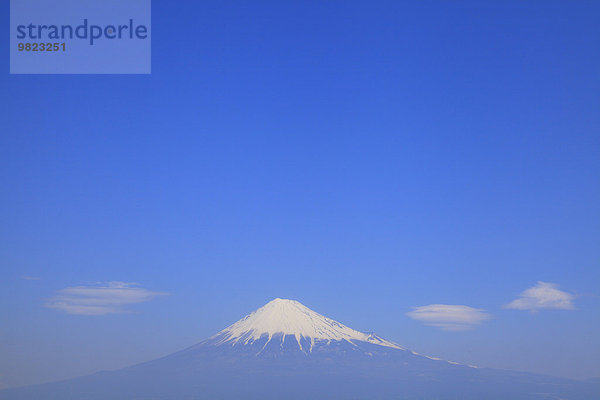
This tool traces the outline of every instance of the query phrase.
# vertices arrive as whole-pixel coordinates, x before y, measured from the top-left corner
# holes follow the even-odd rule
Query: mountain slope
[[[600,385],[593,382],[579,382],[537,375],[471,367],[419,355],[373,334],[362,333],[321,315],[292,300],[276,299],[208,339],[189,348],[162,358],[116,371],[99,373],[89,376],[50,384],[0,391],[0,400],[31,400],[35,399],[66,400],[171,399],[175,400],[208,399],[394,399],[479,400],[483,399],[546,400],[552,399],[581,400],[600,399]]]

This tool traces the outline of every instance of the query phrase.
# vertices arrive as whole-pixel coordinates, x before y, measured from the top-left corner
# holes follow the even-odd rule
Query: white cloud
[[[89,315],[99,315],[125,313],[128,312],[125,307],[132,304],[147,302],[158,296],[165,295],[167,293],[158,292],[154,292],[141,287],[135,283],[131,283],[114,281],[112,282],[99,282],[95,284],[86,286],[77,286],[69,287],[59,290],[56,295],[46,301],[45,307],[58,309],[70,314]]]
[[[463,305],[432,304],[424,306],[414,307],[413,311],[406,313],[409,317],[422,322],[428,325],[437,327],[446,330],[458,331],[470,329],[484,321],[490,319],[492,316],[482,310]]]
[[[505,305],[505,308],[524,310],[536,311],[540,309],[558,309],[567,310],[574,309],[573,301],[575,296],[569,293],[559,290],[557,284],[539,281],[535,286],[527,289],[518,296],[520,297]]]

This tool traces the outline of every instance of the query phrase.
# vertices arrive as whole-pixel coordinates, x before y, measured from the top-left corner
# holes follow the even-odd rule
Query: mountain
[[[440,400],[498,399],[525,400],[585,400],[600,399],[600,383],[593,381],[583,382],[525,373],[479,368],[420,355],[376,335],[357,331],[317,313],[294,300],[275,299],[212,337],[189,348],[162,358],[123,369],[59,382],[0,391],[1,400],[105,400],[158,399],[181,400],[204,399],[329,399],[333,400],[366,399]]]

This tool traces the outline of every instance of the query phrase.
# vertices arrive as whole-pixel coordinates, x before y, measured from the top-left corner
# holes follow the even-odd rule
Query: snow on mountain
[[[210,339],[214,344],[219,345],[227,343],[234,345],[242,344],[247,345],[266,337],[268,338],[265,346],[275,337],[285,340],[286,336],[294,336],[301,350],[303,342],[307,340],[311,343],[308,351],[311,351],[316,341],[346,341],[352,343],[358,341],[404,350],[401,346],[372,334],[360,332],[315,312],[297,301],[277,298],[218,333]]]

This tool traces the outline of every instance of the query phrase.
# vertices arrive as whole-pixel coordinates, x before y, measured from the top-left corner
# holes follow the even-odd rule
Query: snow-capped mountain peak
[[[578,400],[599,399],[600,385],[589,382],[572,381],[527,373],[473,368],[417,354],[371,334],[362,333],[323,316],[292,300],[276,299],[207,340],[173,354],[116,371],[108,371],[65,381],[14,389],[0,390],[0,400],[72,399],[127,400],[134,398],[189,399],[217,398],[224,400],[250,399],[275,400],[284,398],[292,400],[321,399],[351,400],[356,398],[391,400],[411,398],[446,400],[515,399],[528,400],[561,399]]]
[[[280,335],[284,341],[287,335],[294,336],[301,348],[301,339],[310,341],[311,347],[317,341],[359,341],[399,349],[403,349],[399,345],[381,338],[373,334],[365,333],[355,330],[322,315],[310,309],[297,301],[277,298],[218,333],[211,339],[216,339],[216,344],[228,343],[232,345],[249,344],[267,336],[269,342],[274,335]]]

